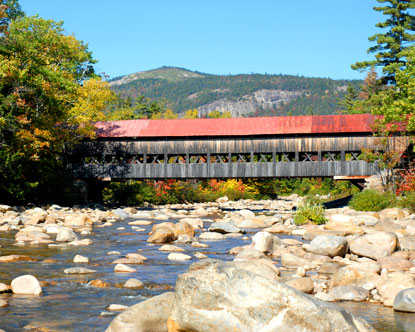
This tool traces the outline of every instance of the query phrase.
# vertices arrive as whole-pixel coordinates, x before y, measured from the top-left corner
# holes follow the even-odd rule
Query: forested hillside
[[[169,107],[177,113],[182,113],[190,109],[198,109],[201,115],[206,114],[214,110],[225,111],[230,111],[233,116],[244,116],[322,114],[333,114],[342,109],[338,101],[344,98],[348,83],[356,88],[363,82],[356,80],[335,80],[324,78],[308,78],[300,76],[257,74],[229,75],[213,75],[190,71],[185,69],[169,67],[163,67],[154,70],[132,74],[127,76],[116,78],[110,81],[113,90],[124,97],[129,96],[133,98],[143,95],[154,100],[162,100],[167,101]]]

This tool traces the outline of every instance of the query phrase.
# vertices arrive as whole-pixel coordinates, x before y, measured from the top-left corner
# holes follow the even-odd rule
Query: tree
[[[184,119],[197,119],[198,117],[198,110],[196,109],[190,109],[185,112]]]
[[[107,120],[123,120],[146,119],[154,119],[161,118],[162,114],[166,112],[166,103],[163,101],[155,101],[145,97],[146,96],[139,96],[134,100],[129,97],[124,98],[118,95],[116,99],[109,108],[109,110],[107,113]],[[170,117],[174,115],[169,114]]]
[[[219,112],[221,111],[215,110],[207,114],[207,117],[210,118],[231,118],[231,112],[229,111]]]
[[[381,116],[375,124],[374,130],[378,138],[379,151],[365,151],[365,160],[372,162],[377,162],[380,169],[382,170],[381,175],[385,189],[397,190],[396,172],[395,169],[402,160],[402,157],[409,142],[413,141],[413,134],[415,131],[415,47],[413,46],[404,51],[404,55],[407,60],[406,67],[395,71],[396,85],[375,93],[377,103],[372,105],[371,110],[373,114]]]
[[[377,45],[370,47],[367,52],[375,55],[376,60],[359,62],[351,66],[354,69],[364,69],[376,66],[383,67],[383,72],[382,83],[387,84],[395,84],[395,72],[406,65],[406,60],[403,52],[415,41],[415,34],[409,33],[415,30],[415,17],[410,13],[410,9],[415,9],[415,0],[376,0],[380,3],[385,3],[389,4],[378,7],[374,7],[374,10],[381,12],[388,17],[385,22],[380,22],[375,26],[384,29],[389,29],[384,33],[378,33],[370,37],[368,41],[375,41]]]
[[[0,117],[0,197],[5,201],[16,202],[34,198],[36,194],[58,182],[55,180],[63,177],[58,171],[62,166],[60,155],[65,144],[74,137],[80,138],[84,135],[94,135],[91,130],[85,131],[91,122],[102,118],[102,111],[108,101],[111,94],[107,84],[101,81],[94,73],[93,66],[95,62],[86,45],[73,36],[63,34],[62,23],[36,17],[19,17],[8,24],[6,32],[0,42]]]
[[[367,75],[363,83],[360,87],[360,91],[356,91],[354,88],[349,85],[347,91],[347,93],[344,100],[338,103],[346,108],[344,113],[353,114],[365,114],[372,113],[374,108],[380,106],[382,102],[382,92],[391,88],[382,84],[378,77],[376,72],[373,66],[370,71]]]
[[[19,2],[18,4],[18,0],[0,0],[0,33],[4,33],[6,32],[11,21],[12,20],[19,18],[24,16],[24,13],[21,8]]]

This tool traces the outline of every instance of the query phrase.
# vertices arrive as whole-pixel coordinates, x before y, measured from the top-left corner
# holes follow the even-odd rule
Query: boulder
[[[168,320],[168,332],[191,331],[204,332],[219,331],[223,332],[238,331],[298,331],[309,332],[313,331],[327,332],[336,330],[341,331],[374,331],[365,321],[354,317],[347,311],[334,305],[323,302],[276,281],[272,281],[259,275],[235,266],[230,263],[207,259],[191,265],[188,271],[178,277],[175,288],[176,292],[171,313]]]
[[[276,223],[270,227],[264,229],[264,231],[271,233],[287,234],[291,234],[291,229],[288,227],[284,225]]]
[[[213,223],[212,223],[208,230],[211,232],[215,232],[223,234],[234,233],[245,233],[244,231],[239,228],[228,222],[215,222]]]
[[[204,227],[204,223],[202,219],[200,218],[196,218],[186,217],[179,220],[185,222],[186,222],[191,225],[194,229],[202,229]]]
[[[360,234],[364,233],[364,230],[362,228],[351,222],[340,222],[332,221],[324,225],[324,229],[329,230],[341,232],[343,232],[345,235]]]
[[[415,235],[407,235],[409,236],[405,236],[399,239],[399,243],[401,250],[406,251],[414,251],[415,249]]]
[[[156,296],[132,306],[115,317],[105,332],[162,332],[168,332],[167,321],[170,314],[174,297],[174,293],[170,292],[167,292],[160,295]]]
[[[123,219],[127,218],[131,215],[128,212],[120,208],[116,208],[118,209],[112,210],[113,213]]]
[[[393,307],[394,310],[399,311],[415,313],[415,288],[409,288],[403,290],[398,293],[397,294],[394,300]]]
[[[76,255],[73,260],[74,263],[87,263],[89,262],[89,258],[81,255]]]
[[[383,257],[391,255],[395,250],[398,245],[398,239],[395,233],[387,232],[374,232],[376,233],[367,234],[359,237],[355,239],[350,242],[350,251],[355,254],[361,256],[368,257],[373,259],[377,259]]]
[[[167,258],[169,260],[180,261],[187,260],[191,260],[192,258],[191,256],[181,253],[170,253]]]
[[[120,263],[114,267],[114,272],[130,273],[135,272],[136,272],[136,269],[133,268],[124,264]]]
[[[381,268],[385,268],[388,271],[392,271],[390,272],[397,271],[406,271],[410,269],[410,268],[415,266],[408,260],[403,258],[392,256],[386,256],[388,257],[383,257],[378,259],[378,263],[380,264]]]
[[[323,235],[319,235],[312,240],[309,246],[306,247],[306,250],[313,253],[322,255],[326,255],[331,257],[338,256],[344,257],[348,249],[348,245],[347,241],[345,237],[337,236]]]
[[[337,286],[354,285],[363,287],[369,283],[376,284],[382,279],[377,273],[369,272],[361,270],[358,270],[354,268],[346,266],[341,268],[334,273],[329,283],[331,289]]]
[[[169,227],[158,227],[157,229],[153,231],[149,238],[148,237],[147,242],[154,243],[168,243],[174,241],[176,238],[174,232],[174,230]]]
[[[56,239],[57,242],[70,242],[78,240],[78,237],[73,230],[67,227],[61,227],[58,231]]]
[[[195,233],[195,231],[192,225],[186,222],[181,220],[181,221],[174,225],[174,234],[176,238],[181,235],[187,235],[193,237]]]
[[[255,213],[249,210],[245,209],[241,210],[236,213],[239,214],[242,218],[246,219],[250,219],[255,218]]]
[[[301,277],[299,278],[291,279],[285,282],[285,284],[307,294],[312,294],[314,289],[314,284],[311,278],[307,277]]]
[[[281,264],[283,267],[290,268],[295,268],[307,266],[309,263],[308,261],[302,258],[290,253],[285,253],[281,255]]]
[[[42,293],[42,289],[39,282],[34,276],[30,275],[24,275],[16,278],[12,280],[11,285],[12,292],[16,294],[41,295],[40,294]]]
[[[199,239],[202,240],[221,240],[225,239],[224,235],[220,233],[216,232],[204,232],[200,234]]]
[[[387,277],[381,279],[381,281],[377,283],[377,288],[379,293],[381,297],[381,300],[385,306],[393,306],[394,300],[397,294],[402,290],[409,288],[415,288],[415,282],[414,278],[409,273],[401,272],[388,273]]]
[[[330,290],[329,295],[330,295],[335,299],[333,300],[344,301],[365,301],[369,295],[369,294],[368,290],[364,289],[364,288],[352,285],[347,285],[345,286],[337,286]]]
[[[139,280],[134,278],[130,278],[124,283],[124,287],[127,288],[141,289],[144,288],[144,284],[143,282]]]
[[[408,217],[408,212],[402,209],[398,208],[388,208],[379,212],[379,216],[381,220],[384,219],[399,220],[404,219],[407,215]]]
[[[88,215],[84,214],[73,214],[65,216],[64,222],[64,226],[69,227],[79,227],[93,224],[92,220],[90,219]]]
[[[161,251],[174,252],[181,252],[186,251],[182,248],[174,245],[166,244],[162,246],[157,250]]]

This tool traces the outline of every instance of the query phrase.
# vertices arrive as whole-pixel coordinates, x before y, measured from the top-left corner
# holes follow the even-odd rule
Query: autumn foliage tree
[[[44,190],[50,191],[53,183],[57,183],[53,178],[61,164],[60,155],[65,144],[87,135],[93,135],[91,122],[104,119],[103,110],[112,97],[108,84],[95,75],[93,67],[95,62],[85,44],[71,35],[65,35],[61,23],[36,17],[22,17],[10,20],[0,41],[0,196],[1,200],[18,202],[33,199]]]

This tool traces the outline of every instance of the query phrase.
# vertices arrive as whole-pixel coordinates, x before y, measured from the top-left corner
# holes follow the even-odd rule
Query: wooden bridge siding
[[[361,161],[343,162],[339,161],[307,162],[292,162],[234,163],[212,164],[207,163],[203,164],[135,164],[113,165],[91,165],[91,164],[75,166],[72,170],[75,176],[86,178],[100,178],[109,177],[113,180],[120,179],[160,179],[173,178],[180,179],[203,178],[261,178],[284,177],[318,177],[349,176],[363,176],[376,174],[376,169],[374,165]]]
[[[362,147],[374,149],[377,147],[377,138],[372,136],[333,136],[329,137],[289,137],[267,138],[233,138],[188,139],[127,141],[98,141],[83,143],[83,146],[79,146],[68,154],[76,156],[97,155],[101,154],[112,155],[121,152],[131,155],[144,154],[161,154],[168,153],[169,155],[178,154],[202,154],[208,152],[212,154],[243,153],[259,153],[307,152],[328,151],[332,152],[337,151],[360,151]]]

